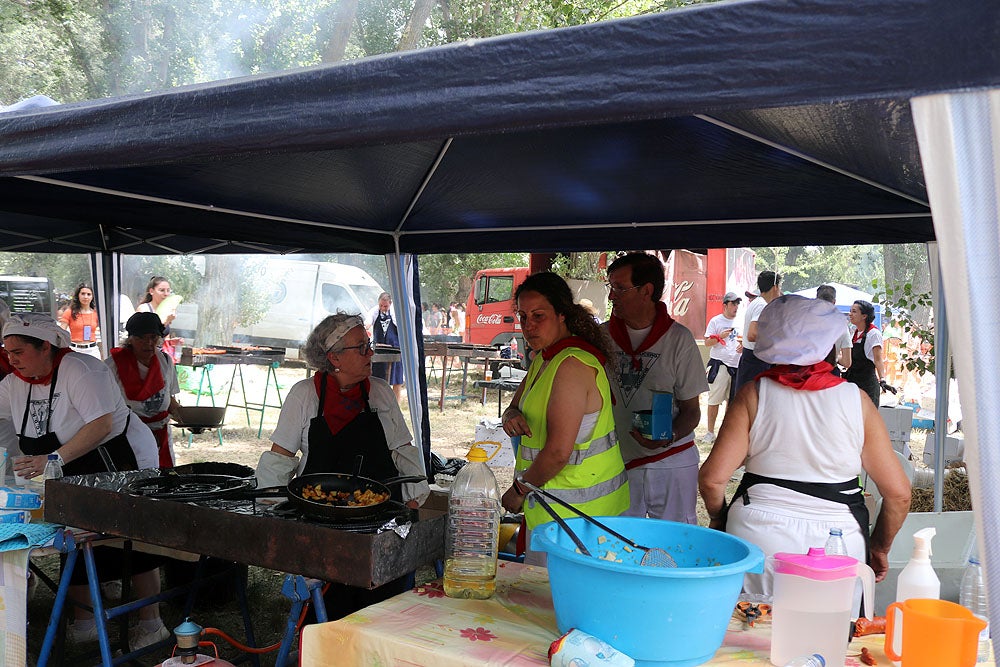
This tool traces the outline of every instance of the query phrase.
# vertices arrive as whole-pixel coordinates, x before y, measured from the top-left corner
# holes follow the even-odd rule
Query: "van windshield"
[[[372,285],[352,284],[350,287],[355,293],[362,304],[369,304],[373,307],[377,306],[379,297],[383,290],[376,285]],[[366,313],[362,313],[364,316]]]

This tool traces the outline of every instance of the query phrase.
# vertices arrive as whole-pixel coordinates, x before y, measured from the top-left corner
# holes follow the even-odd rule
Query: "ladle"
[[[550,499],[573,512],[584,519],[634,548],[645,552],[639,564],[643,566],[676,568],[677,564],[674,558],[666,551],[659,548],[643,546],[613,530],[601,522],[553,494],[530,483],[519,477],[516,481],[536,494],[536,499],[541,502],[540,495]],[[542,503],[544,508],[546,503]],[[571,532],[571,537],[575,537]]]

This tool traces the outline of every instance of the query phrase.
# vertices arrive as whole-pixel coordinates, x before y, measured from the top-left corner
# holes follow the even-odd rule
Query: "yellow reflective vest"
[[[602,365],[593,354],[576,347],[568,347],[556,354],[542,370],[542,354],[537,355],[530,366],[524,381],[525,390],[521,396],[520,407],[534,435],[522,437],[518,450],[515,471],[517,475],[528,468],[544,446],[547,438],[547,415],[553,382],[560,364],[571,356],[597,371],[597,385],[602,398],[602,407],[590,440],[575,445],[569,462],[556,476],[543,485],[545,489],[592,516],[617,516],[629,507],[630,500],[627,477],[615,433],[609,381]],[[540,506],[526,501],[523,510],[528,529],[552,520],[549,514]],[[556,504],[550,503],[561,516],[574,517],[574,513]]]

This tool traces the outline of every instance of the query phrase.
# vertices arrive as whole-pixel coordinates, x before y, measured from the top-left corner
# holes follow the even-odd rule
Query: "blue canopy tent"
[[[420,377],[415,254],[452,252],[594,250],[615,247],[703,247],[757,245],[930,242],[937,238],[964,396],[974,397],[976,410],[964,409],[971,441],[972,487],[983,545],[1000,544],[1000,496],[981,484],[986,471],[1000,469],[1000,415],[986,403],[996,390],[994,349],[971,363],[971,330],[985,330],[985,309],[971,309],[971,299],[1000,291],[996,213],[990,206],[993,137],[990,119],[1000,78],[1000,5],[979,0],[791,0],[746,0],[559,30],[521,34],[278,74],[174,89],[165,92],[0,114],[0,250],[94,252],[112,266],[114,253],[338,251],[387,254],[394,288],[410,309],[404,364],[409,377]],[[1000,549],[986,549],[988,573],[1000,572]],[[426,402],[410,409],[426,414]]]

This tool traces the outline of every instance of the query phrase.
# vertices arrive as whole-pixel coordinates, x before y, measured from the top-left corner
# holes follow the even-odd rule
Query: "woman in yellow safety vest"
[[[609,382],[604,369],[608,341],[588,311],[573,301],[572,292],[563,279],[552,273],[537,273],[524,280],[514,295],[524,338],[535,354],[528,371],[503,415],[503,428],[509,436],[521,436],[515,468],[515,480],[502,499],[504,507],[511,512],[523,512],[529,530],[552,519],[543,508],[524,504],[528,489],[518,482],[518,478],[545,489],[591,515],[608,516],[621,514],[630,505],[627,478],[615,433]],[[545,555],[528,551],[525,562],[542,563]],[[553,508],[565,517],[573,514],[557,505]]]

